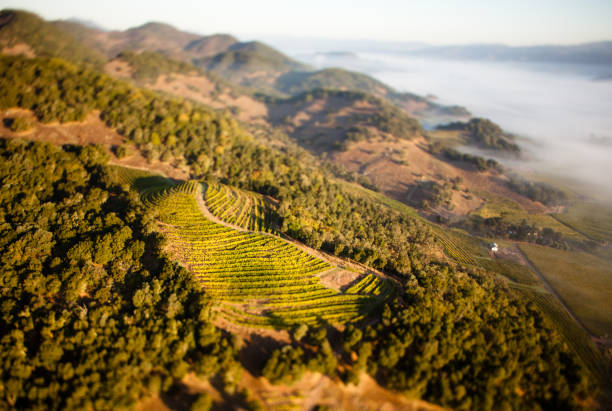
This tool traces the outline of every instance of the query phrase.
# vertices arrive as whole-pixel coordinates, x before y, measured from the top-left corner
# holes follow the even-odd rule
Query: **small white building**
[[[492,252],[497,252],[498,250],[498,245],[494,242],[490,243],[489,244],[489,250]]]

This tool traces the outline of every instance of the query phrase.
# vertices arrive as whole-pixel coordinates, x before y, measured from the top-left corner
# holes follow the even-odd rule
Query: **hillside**
[[[230,48],[230,47],[239,42],[236,38],[230,35],[224,34],[213,34],[215,35],[205,36],[192,41],[184,47],[185,51],[189,52],[200,57],[206,57],[213,56]]]
[[[503,131],[500,126],[487,119],[475,118],[465,122],[454,122],[444,125],[437,126],[439,130],[453,130],[461,132],[461,136],[465,139],[465,143],[487,149],[498,150],[514,153],[520,152],[520,148],[514,141],[515,137]]]
[[[327,68],[316,71],[291,71],[279,77],[275,83],[275,89],[289,95],[298,95],[308,91],[322,88],[346,91],[364,92],[393,103],[411,115],[445,115],[461,117],[470,115],[468,111],[460,107],[449,107],[437,105],[423,97],[410,93],[401,93],[394,90],[390,87],[368,75],[339,68]]]
[[[302,145],[318,153],[347,149],[352,143],[379,137],[393,137],[403,139],[410,139],[423,134],[423,130],[418,121],[388,102],[361,92],[316,89],[288,99],[268,99],[269,120],[279,126]]]
[[[75,39],[70,33],[43,20],[34,14],[23,11],[13,10],[1,10],[0,15],[0,45],[4,54],[26,54],[44,57],[58,57],[75,62],[83,62],[96,66],[100,66],[105,58],[99,53],[85,46]]]
[[[436,104],[422,97],[409,93],[400,93],[369,76],[340,69],[329,69],[314,71],[309,67],[292,59],[261,42],[240,42],[232,36],[223,34],[202,36],[182,31],[165,23],[149,23],[123,31],[105,31],[73,21],[47,22],[28,12],[11,12],[23,14],[29,18],[15,21],[10,25],[22,40],[18,44],[14,42],[12,33],[6,30],[5,44],[11,44],[13,54],[28,53],[36,55],[35,50],[43,50],[42,56],[60,56],[76,62],[92,61],[99,65],[105,60],[112,60],[122,53],[156,53],[171,59],[194,65],[226,81],[245,88],[240,94],[264,93],[279,97],[295,96],[309,90],[320,88],[365,92],[391,102],[411,115],[449,118],[453,120],[465,118],[470,113],[460,107],[447,107]],[[165,68],[146,67],[147,71],[169,74],[167,63],[158,58],[156,62]],[[190,99],[195,97],[189,91],[194,85],[184,90]],[[250,104],[231,104],[243,110]],[[168,90],[168,84],[156,88]],[[63,51],[68,49],[76,51],[69,54]],[[33,35],[48,32],[53,35]],[[180,95],[181,87],[173,92]],[[124,77],[132,75],[119,73]]]
[[[47,23],[30,14],[2,12],[0,39],[15,39],[0,57],[0,290],[0,409],[363,409],[364,405],[382,409],[594,409],[605,404],[609,384],[610,322],[601,308],[610,297],[610,214],[549,182],[520,178],[494,160],[460,151],[464,145],[516,154],[519,149],[512,136],[488,119],[471,119],[428,132],[414,115],[460,108],[438,107],[420,96],[398,92],[368,76],[337,69],[314,71],[260,42],[243,43],[228,35],[200,36],[157,22],[120,32],[108,32],[70,22]],[[101,57],[97,64],[80,52],[64,59],[47,47],[70,47],[71,41]],[[22,27],[28,21],[50,37],[44,39]]]
[[[219,74],[222,77],[231,82],[263,92],[275,93],[274,83],[279,76],[289,71],[307,69],[306,65],[293,60],[263,43],[257,42],[249,42],[247,43],[236,43],[230,46],[228,50],[209,57],[195,59],[194,64]]]

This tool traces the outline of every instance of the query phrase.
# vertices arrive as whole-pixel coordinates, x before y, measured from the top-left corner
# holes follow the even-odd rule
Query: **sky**
[[[80,0],[0,0],[0,8],[18,8],[32,11],[47,19],[62,19],[74,17],[93,21],[108,29],[124,29],[152,21],[166,22],[179,28],[201,34],[230,33],[244,40],[275,36],[309,37],[341,39],[366,39],[437,44],[498,43],[513,45],[552,44],[575,44],[593,41],[612,40],[612,0],[422,0],[310,0],[306,1],[270,0],[108,0],[101,1]]]

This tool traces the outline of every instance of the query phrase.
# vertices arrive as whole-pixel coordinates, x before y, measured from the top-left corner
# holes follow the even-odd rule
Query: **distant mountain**
[[[2,11],[0,19],[0,44],[12,52],[39,56],[62,57],[74,62],[93,63],[100,66],[109,61],[124,61],[132,71],[123,74],[135,80],[153,82],[159,75],[166,74],[194,72],[194,66],[208,73],[199,73],[206,78],[216,77],[213,83],[223,80],[239,86],[247,87],[254,93],[261,93],[285,98],[320,88],[368,93],[391,102],[411,115],[419,115],[425,112],[453,116],[465,116],[469,114],[464,108],[439,106],[425,98],[409,93],[399,93],[383,83],[367,75],[336,68],[316,71],[311,67],[291,58],[266,44],[258,41],[242,42],[228,34],[217,34],[204,36],[180,30],[166,23],[152,22],[122,31],[105,31],[88,22],[69,20],[47,22],[32,13],[10,10]]]
[[[595,64],[612,64],[612,41],[606,41],[567,46],[557,45],[546,45],[522,47],[513,47],[505,45],[488,45],[478,44],[458,46],[432,46],[405,52],[411,55],[455,59],[485,60],[498,61],[541,62]]]
[[[104,31],[105,29],[97,23],[96,22],[91,20],[83,19],[77,17],[73,17],[65,20],[65,21],[73,23],[76,23],[89,28],[97,30]]]
[[[428,111],[434,111],[438,114],[465,116],[470,114],[462,107],[442,107],[417,94],[398,92],[385,84],[368,75],[339,68],[327,68],[316,71],[291,71],[279,77],[275,84],[277,90],[288,95],[296,95],[314,89],[332,89],[345,91],[362,92],[368,93],[376,97],[387,100],[402,108],[412,114],[418,114]]]
[[[202,57],[212,56],[229,49],[230,47],[239,42],[236,38],[230,35],[224,34],[217,34],[213,35],[202,37],[191,42],[184,48],[187,52],[195,54]]]
[[[269,46],[263,43],[255,41],[244,43],[234,43],[227,50],[210,57],[194,60],[195,65],[217,73],[225,79],[240,85],[250,87],[262,92],[275,93],[274,83],[279,76],[294,70],[310,70],[310,67],[290,58]]]

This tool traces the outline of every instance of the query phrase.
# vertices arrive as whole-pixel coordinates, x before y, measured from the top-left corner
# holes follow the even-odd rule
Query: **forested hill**
[[[84,45],[69,33],[46,22],[34,14],[23,11],[3,10],[0,14],[0,46],[4,52],[10,50],[14,53],[35,55],[43,57],[60,57],[72,61],[82,63],[89,63],[99,67],[106,60],[101,53]]]
[[[297,149],[276,150],[260,143],[231,119],[192,102],[169,98],[114,80],[104,74],[59,60],[1,57],[0,62],[0,109],[19,107],[30,111],[43,123],[79,121],[96,109],[106,124],[119,132],[131,149],[171,164],[182,161],[193,179],[210,183],[221,182],[269,196],[275,202],[274,230],[341,258],[356,261],[391,275],[399,287],[383,307],[366,320],[335,331],[333,327],[315,326],[291,330],[291,339],[259,354],[263,361],[248,365],[273,383],[298,381],[306,370],[323,373],[338,381],[353,382],[365,371],[383,386],[447,407],[462,409],[567,409],[589,404],[595,392],[594,380],[543,313],[497,278],[501,266],[492,260],[487,269],[467,253],[444,254],[451,235],[402,208],[386,206],[377,197],[334,178],[318,160]],[[215,329],[207,315],[205,294],[185,271],[169,261],[159,250],[163,235],[152,233],[163,215],[185,218],[185,209],[160,215],[142,201],[106,169],[103,151],[92,147],[66,147],[2,140],[0,170],[0,249],[3,268],[0,332],[2,381],[7,382],[0,394],[3,408],[120,408],[150,394],[172,395],[181,377],[191,370],[204,379],[217,372],[228,392],[236,381],[235,353],[240,343]],[[35,137],[36,126],[21,135]]]

